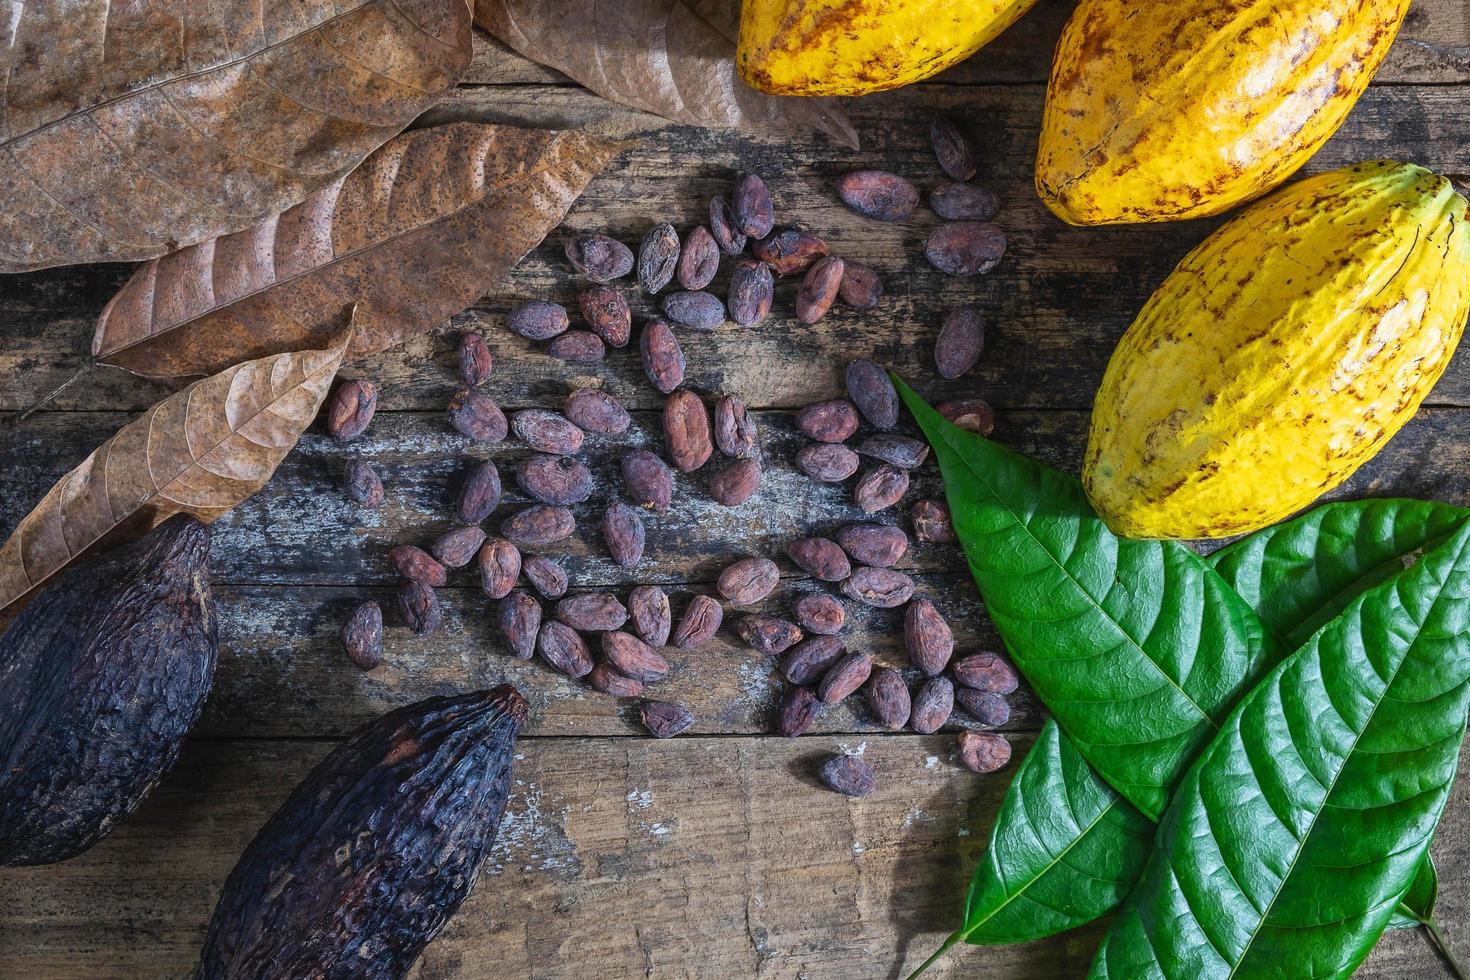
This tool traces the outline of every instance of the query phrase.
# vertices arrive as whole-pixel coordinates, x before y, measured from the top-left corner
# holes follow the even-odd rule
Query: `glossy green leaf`
[[[1408,890],[1402,898],[1390,920],[1388,928],[1410,928],[1431,922],[1438,896],[1438,886],[1437,873],[1431,856],[1426,853]]]
[[[1367,954],[1412,883],[1449,795],[1470,703],[1470,529],[1468,525],[1407,569],[1357,598],[1245,696],[1187,773],[1162,820],[1153,853],[1138,885],[1113,922],[1092,969],[1095,978],[1302,976],[1347,976]]]

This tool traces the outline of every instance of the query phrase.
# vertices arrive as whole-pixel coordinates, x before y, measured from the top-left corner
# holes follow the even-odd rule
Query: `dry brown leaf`
[[[295,207],[248,230],[179,251],[144,265],[108,304],[97,325],[92,352],[101,359],[151,377],[186,377],[209,373],[244,358],[314,345],[333,335],[347,306],[357,304],[351,359],[392,347],[466,308],[558,224],[572,202],[621,145],[583,134],[470,123],[458,123],[402,134],[374,153],[356,171]]]
[[[696,126],[759,129],[817,128],[850,148],[858,148],[858,136],[841,105],[834,99],[776,97],[752,89],[737,77],[734,61],[738,4],[732,0],[618,0],[588,4],[585,0],[475,0],[475,23],[522,55],[562,72],[605,99]]]
[[[0,7],[0,273],[73,263],[145,259],[252,223],[289,206],[339,177],[437,100],[467,68],[471,52],[469,13],[465,0],[307,0],[266,4],[227,0],[191,0],[190,4],[108,0],[14,0]]]
[[[344,356],[346,336],[329,349],[284,353],[236,365],[168,397],[124,427],[63,478],[19,524],[0,550],[0,614],[82,554],[114,538],[144,533],[178,512],[188,512],[210,522],[262,488],[316,415]]]

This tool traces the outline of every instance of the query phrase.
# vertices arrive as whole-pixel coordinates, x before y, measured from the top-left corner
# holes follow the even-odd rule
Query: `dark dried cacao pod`
[[[502,534],[512,543],[521,548],[535,548],[544,547],[569,537],[575,530],[575,520],[571,511],[563,506],[535,505],[520,511],[508,518],[501,526]]]
[[[568,330],[553,340],[547,347],[547,353],[551,356],[572,363],[590,364],[602,361],[606,355],[606,346],[602,338],[589,331],[575,330]]]
[[[730,319],[743,326],[759,325],[768,315],[774,299],[774,283],[770,267],[763,263],[751,260],[742,260],[737,263],[730,280],[727,296]]]
[[[855,757],[843,754],[834,756],[824,763],[820,770],[819,775],[823,783],[835,791],[849,797],[865,797],[875,791],[877,787],[876,774],[870,765]]]
[[[369,426],[376,411],[378,397],[376,388],[372,382],[362,379],[344,381],[339,384],[329,400],[326,413],[328,431],[341,443],[347,443],[361,436]]]
[[[73,566],[35,596],[0,639],[0,866],[46,865],[82,853],[109,833],[115,823],[130,814],[175,762],[181,742],[198,717],[211,686],[217,659],[216,622],[208,576],[209,530],[195,518],[183,514],[169,519],[142,539]]]
[[[1007,764],[1011,755],[1010,743],[1002,736],[990,733],[964,731],[957,736],[956,751],[961,762],[965,767],[978,774],[985,774],[999,770]]]
[[[594,481],[591,471],[581,462],[568,456],[539,453],[519,462],[517,469],[517,483],[526,494],[541,503],[567,506],[585,501],[592,492]]]
[[[482,392],[465,390],[457,393],[451,400],[448,410],[449,423],[459,432],[477,442],[498,443],[506,437],[508,430],[506,417],[490,396]]]
[[[779,667],[780,672],[793,684],[802,685],[813,684],[822,678],[831,667],[847,653],[844,644],[834,636],[814,636],[798,643],[785,652]]]
[[[562,455],[572,455],[580,450],[585,437],[583,431],[560,414],[552,411],[539,409],[527,409],[515,413],[511,420],[512,430],[519,439],[531,448],[541,452]]]
[[[545,620],[542,625],[537,642],[537,651],[550,667],[567,676],[575,678],[586,676],[593,668],[591,652],[584,639],[572,628],[557,620]]]
[[[751,245],[752,253],[763,263],[769,266],[777,275],[786,276],[805,272],[819,259],[828,255],[830,251],[828,244],[821,238],[808,232],[792,229],[773,231]]]
[[[987,403],[979,399],[958,399],[942,402],[935,408],[940,414],[960,428],[986,436],[990,435],[994,429],[995,419],[994,412]]]
[[[419,581],[434,587],[446,585],[447,580],[447,571],[443,565],[422,549],[412,545],[398,545],[389,551],[389,560],[400,576],[409,581]]]
[[[737,255],[744,251],[748,240],[746,235],[737,228],[731,209],[729,197],[725,195],[716,195],[710,199],[709,214],[710,218],[709,233],[721,253],[728,255]]]
[[[570,320],[567,310],[559,304],[545,301],[530,301],[513,308],[506,318],[506,326],[514,332],[532,340],[540,341],[549,340],[565,332],[569,328]]]
[[[644,701],[640,708],[641,723],[657,738],[670,738],[682,733],[691,727],[695,719],[689,709],[677,703],[657,701]]]
[[[746,605],[756,603],[767,597],[779,583],[780,576],[778,566],[768,559],[756,555],[737,560],[723,570],[717,579],[717,589],[724,598],[738,605]]]
[[[814,443],[804,447],[797,455],[797,466],[808,476],[821,482],[836,483],[847,479],[857,471],[860,461],[857,453],[845,446],[833,443]]]
[[[345,652],[355,665],[365,670],[372,670],[382,662],[383,620],[380,606],[375,601],[365,601],[356,608],[343,626],[342,641]]]
[[[715,636],[722,622],[723,612],[719,603],[711,597],[704,595],[694,595],[675,629],[672,639],[673,645],[680,649],[689,650],[701,646]]]
[[[438,561],[447,568],[462,568],[474,559],[486,537],[485,533],[480,527],[472,525],[453,529],[444,533],[431,545],[431,552]]]
[[[802,598],[794,605],[794,613],[796,620],[807,632],[822,635],[834,635],[840,632],[845,622],[845,610],[841,602],[827,594],[814,594]]]
[[[906,470],[914,469],[925,461],[929,454],[929,447],[926,442],[910,437],[887,433],[882,433],[868,437],[857,448],[858,453],[872,457]]]
[[[910,181],[896,174],[875,170],[862,170],[849,173],[839,179],[836,186],[838,196],[845,204],[860,214],[880,221],[902,221],[910,215],[918,203],[918,191]]]
[[[905,612],[904,627],[905,643],[910,663],[926,676],[934,676],[942,673],[949,662],[954,650],[954,638],[952,630],[942,615],[928,598],[919,598],[910,602]]]
[[[883,294],[883,287],[881,279],[875,270],[868,266],[851,260],[845,260],[844,271],[838,294],[842,302],[855,310],[868,310],[876,307]]]
[[[984,652],[963,657],[953,663],[952,672],[955,680],[964,687],[996,694],[1009,694],[1017,689],[1019,682],[1014,668],[1001,656],[992,652]]]
[[[1004,698],[997,694],[975,690],[959,686],[954,693],[955,700],[966,713],[984,725],[992,727],[1003,725],[1010,719],[1010,709]]]
[[[710,482],[710,495],[717,503],[727,507],[738,507],[752,497],[759,486],[762,473],[758,460],[750,458],[736,460],[712,476]]]
[[[721,250],[715,237],[702,226],[696,226],[686,236],[677,266],[677,275],[680,286],[686,290],[696,291],[705,289],[717,274]]]
[[[638,637],[651,646],[660,647],[668,643],[672,625],[671,609],[667,594],[659,586],[644,585],[635,587],[630,591],[627,605],[632,625]]]
[[[809,687],[801,686],[787,686],[778,714],[777,729],[782,736],[794,737],[804,734],[821,715],[824,705]]]
[[[535,589],[546,599],[556,599],[565,594],[568,586],[568,575],[561,566],[549,558],[537,555],[523,558],[522,572]]]
[[[726,315],[723,303],[715,295],[702,291],[680,291],[666,295],[661,304],[662,310],[671,321],[692,330],[711,333],[725,322]]]
[[[442,612],[438,597],[433,588],[422,582],[408,581],[399,588],[398,599],[400,612],[406,624],[415,635],[427,635],[435,631],[442,623]]]
[[[641,243],[637,259],[637,276],[640,285],[647,293],[657,293],[672,280],[681,255],[680,240],[672,224],[664,223],[655,226],[648,232]]]
[[[796,317],[798,322],[809,325],[819,322],[826,314],[837,297],[845,266],[844,261],[840,258],[829,256],[817,261],[806,273],[796,298]]]
[[[847,525],[839,530],[836,539],[853,560],[862,564],[883,568],[890,567],[902,558],[908,547],[908,540],[901,528],[871,523]]]
[[[634,503],[661,513],[666,513],[671,505],[674,481],[672,469],[652,452],[640,449],[629,452],[621,461],[621,471],[627,493]]]
[[[601,529],[611,557],[621,568],[633,568],[642,560],[645,544],[645,529],[638,509],[622,502],[613,502],[604,513]]]
[[[622,627],[628,619],[627,609],[612,593],[584,593],[564,598],[557,603],[555,615],[558,620],[577,630],[592,632],[616,630]]]
[[[514,544],[502,538],[489,538],[480,549],[477,561],[482,591],[491,599],[502,599],[511,592],[520,573],[522,564],[520,552]]]
[[[497,612],[498,625],[515,659],[530,660],[534,654],[542,620],[543,612],[539,602],[525,590],[517,589],[510,592],[499,604]]]
[[[871,360],[858,359],[849,363],[845,376],[847,395],[872,425],[881,430],[892,430],[898,423],[898,395],[885,370]]]
[[[857,407],[844,397],[807,405],[798,412],[795,419],[798,430],[812,439],[828,443],[841,443],[855,433],[860,423]]]
[[[803,634],[800,628],[793,623],[778,617],[763,615],[747,615],[738,624],[737,631],[743,640],[753,649],[763,654],[769,655],[781,653],[802,640]]]
[[[576,271],[595,283],[604,283],[626,276],[634,267],[634,257],[630,249],[621,242],[602,234],[583,234],[569,239],[565,246],[565,254]]]
[[[999,211],[1000,203],[996,195],[987,189],[969,183],[954,182],[941,185],[930,192],[929,201],[931,209],[941,218],[949,220],[990,221]]]
[[[662,427],[668,452],[676,467],[683,472],[693,472],[705,464],[714,451],[709,413],[699,396],[689,390],[679,390],[672,393],[666,401],[662,415]]]
[[[617,289],[606,285],[593,287],[578,294],[579,311],[592,330],[612,347],[621,348],[627,345],[631,337],[632,315],[626,300]]]
[[[994,268],[1004,256],[1006,245],[1004,233],[996,226],[987,222],[969,221],[955,221],[942,224],[927,238],[925,249],[926,258],[937,269],[952,276],[969,277],[985,273]]]
[[[867,681],[872,669],[872,661],[868,655],[860,652],[849,652],[830,667],[823,675],[817,689],[819,698],[826,704],[837,704],[856,691]]]
[[[867,687],[867,698],[870,709],[879,723],[889,730],[899,730],[908,722],[912,708],[911,695],[901,673],[895,667],[877,667],[871,674]]]
[[[866,566],[855,569],[850,577],[842,582],[841,587],[844,593],[855,600],[877,608],[895,608],[907,602],[912,596],[914,588],[913,580],[908,576],[890,569]]]
[[[467,387],[474,388],[483,383],[490,376],[493,365],[493,356],[483,336],[476,332],[467,332],[461,335],[457,350],[458,365],[461,379]]]
[[[493,461],[485,461],[470,472],[461,488],[455,507],[455,515],[463,523],[473,525],[483,522],[499,505],[502,493],[502,484],[498,470]]]
[[[813,537],[794,541],[788,548],[788,555],[796,565],[814,577],[823,581],[836,582],[847,578],[852,571],[848,557],[837,543],[825,538]]]
[[[955,543],[957,539],[948,508],[943,502],[930,499],[917,501],[909,513],[915,530],[915,536],[921,541],[932,543]]]
[[[563,405],[563,414],[574,424],[584,430],[606,435],[619,434],[627,430],[631,423],[631,415],[613,396],[604,391],[594,388],[579,388],[568,396]]]
[[[936,342],[934,356],[936,368],[941,377],[952,380],[963,376],[975,366],[984,347],[985,323],[980,311],[972,306],[963,306],[951,310],[946,313]]]
[[[929,678],[921,684],[914,696],[910,722],[914,731],[921,734],[932,734],[940,729],[948,720],[953,711],[954,697],[954,685],[950,679],[942,675]]]
[[[665,394],[674,391],[683,380],[686,366],[684,354],[675,334],[666,322],[655,318],[646,325],[640,338],[640,350],[645,374],[656,389]]]
[[[868,514],[876,513],[899,502],[908,489],[910,480],[907,471],[885,462],[864,474],[854,488],[854,500],[862,511]]]
[[[376,508],[382,504],[384,497],[384,488],[380,478],[371,465],[360,459],[353,459],[348,462],[345,469],[345,487],[348,497],[360,505],[371,508]]]
[[[774,224],[774,209],[767,186],[761,177],[753,173],[745,172],[739,175],[730,197],[730,210],[734,226],[747,237],[759,239],[770,233]]]
[[[495,839],[511,786],[515,739],[525,721],[526,704],[508,684],[492,691],[429,699],[391,712],[359,729],[314,768],[251,842],[224,884],[203,949],[198,979],[255,978],[278,980],[319,977],[396,978],[406,976],[420,953],[466,898]]]
[[[623,675],[645,683],[658,682],[668,675],[669,667],[667,660],[634,635],[620,631],[608,631],[602,635],[602,649],[605,660]]]
[[[930,136],[935,155],[942,171],[954,181],[969,181],[977,171],[975,155],[963,131],[955,121],[946,117],[936,117],[931,124]]]
[[[640,697],[644,692],[644,684],[636,679],[628,677],[604,660],[596,664],[586,677],[589,684],[595,689],[615,697]]]

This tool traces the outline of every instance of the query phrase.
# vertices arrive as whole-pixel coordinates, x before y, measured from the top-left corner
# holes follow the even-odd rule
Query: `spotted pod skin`
[[[1298,181],[1243,211],[1195,248],[1151,297],[1114,351],[1094,403],[1083,477],[1089,498],[1113,532],[1141,538],[1215,538],[1257,530],[1281,520],[1339,484],[1372,457],[1415,412],[1448,364],[1470,313],[1470,232],[1465,201],[1444,178],[1411,164],[1375,160]]]
[[[1341,124],[1384,58],[1408,10],[1410,0],[1133,0],[1081,0],[1063,31],[1056,50],[1048,86],[1035,175],[1036,189],[1047,206],[1066,222],[1082,225],[1171,221],[1218,214],[1275,188],[1311,157]]]
[[[131,813],[176,761],[181,742],[198,717],[210,690],[217,659],[216,621],[208,573],[210,530],[192,516],[177,514],[135,543],[118,547],[69,570],[36,596],[0,639],[0,866],[49,864],[78,855],[106,836],[116,822]]]
[[[465,900],[497,834],[510,788],[514,742],[525,721],[526,704],[514,687],[504,685],[493,690],[425,700],[393,711],[359,729],[312,771],[252,841],[225,882],[202,952],[198,980],[306,980],[313,977],[394,980],[405,976],[428,943]]]

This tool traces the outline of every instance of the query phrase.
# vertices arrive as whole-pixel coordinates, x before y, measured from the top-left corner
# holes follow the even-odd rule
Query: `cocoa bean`
[[[826,314],[837,297],[845,266],[844,261],[840,258],[828,256],[817,261],[806,273],[796,298],[796,314],[798,322],[809,325],[819,322]]]
[[[876,774],[871,766],[859,759],[846,755],[836,755],[823,764],[819,773],[822,782],[833,790],[846,796],[855,798],[866,797],[876,790],[877,784]]]
[[[644,692],[644,684],[636,679],[630,678],[618,671],[605,661],[595,665],[586,678],[589,684],[598,691],[617,697],[641,697]]]
[[[868,421],[880,430],[891,430],[896,426],[898,418],[898,399],[897,392],[887,374],[882,368],[871,360],[858,359],[849,363],[845,376],[847,395]]]
[[[511,427],[517,437],[531,448],[541,452],[562,455],[570,455],[580,451],[585,435],[582,430],[558,413],[539,409],[527,409],[515,413],[511,420]]]
[[[341,636],[344,649],[353,663],[364,670],[372,670],[382,662],[383,619],[380,607],[373,601],[366,601],[357,606],[344,625]]]
[[[409,581],[400,586],[398,597],[400,612],[405,622],[415,635],[426,635],[435,631],[442,623],[442,613],[437,595],[431,587],[423,582]]]
[[[328,404],[326,415],[328,432],[340,443],[348,443],[362,435],[371,422],[377,408],[377,390],[372,382],[361,379],[343,381],[334,391]]]
[[[582,234],[569,239],[565,246],[565,254],[576,271],[593,282],[604,283],[623,277],[633,269],[634,257],[630,249],[621,242],[601,234]]]
[[[506,417],[490,396],[478,391],[459,391],[451,400],[448,409],[448,419],[453,428],[474,441],[485,443],[500,443],[509,432]]]
[[[515,513],[502,524],[501,533],[517,547],[526,548],[544,547],[570,536],[575,530],[575,520],[570,510],[561,506],[538,504]]]
[[[1018,686],[1018,677],[1013,667],[1001,656],[992,652],[983,652],[959,658],[953,663],[952,673],[957,683],[967,688],[1002,695],[1014,692]]]
[[[447,571],[443,565],[422,549],[412,545],[397,545],[388,552],[390,562],[399,575],[409,581],[417,581],[436,587],[445,585],[447,581]]]
[[[667,400],[662,415],[662,427],[668,452],[676,467],[686,473],[699,469],[713,453],[713,444],[708,410],[698,395],[686,390],[679,390],[672,393]]]
[[[535,589],[546,599],[556,599],[565,594],[568,586],[567,572],[558,564],[546,556],[530,556],[523,559],[522,572]]]
[[[384,489],[380,478],[371,465],[361,459],[353,459],[348,462],[345,469],[345,488],[347,496],[356,503],[369,508],[377,508],[382,504],[384,497]]]
[[[845,622],[845,610],[842,604],[832,596],[824,594],[814,594],[803,597],[794,605],[794,612],[796,620],[807,632],[820,635],[834,635],[840,632]]]
[[[843,643],[834,636],[816,636],[804,640],[789,649],[782,658],[779,670],[792,684],[805,685],[817,682],[847,652]]]
[[[579,388],[568,396],[563,405],[563,413],[569,421],[583,430],[606,435],[622,434],[631,424],[631,414],[611,395],[597,388]]]
[[[941,185],[930,192],[929,203],[935,214],[946,220],[990,221],[999,211],[1000,202],[996,195],[987,189],[968,183],[954,182]]]
[[[818,685],[818,696],[824,703],[831,705],[839,703],[862,686],[867,681],[872,669],[872,661],[868,655],[858,652],[849,652],[830,667],[823,675]]]
[[[482,592],[491,599],[502,599],[511,592],[520,573],[522,565],[520,552],[512,542],[501,538],[489,538],[482,546],[478,555],[478,567]]]
[[[755,173],[745,172],[740,174],[731,193],[730,208],[734,226],[746,236],[758,239],[770,233],[774,224],[774,210],[768,189],[764,181]]]
[[[950,679],[942,675],[929,678],[920,685],[913,697],[910,725],[915,732],[928,735],[938,731],[948,720],[953,711],[954,697],[954,686]]]
[[[936,117],[931,124],[930,136],[936,158],[942,171],[954,181],[969,181],[976,172],[975,154],[962,129],[954,120],[944,117]]]
[[[716,195],[710,199],[709,214],[710,220],[709,231],[720,252],[727,255],[738,255],[746,248],[747,236],[737,228],[731,210],[729,197],[725,195]]]
[[[855,568],[851,576],[840,584],[844,594],[855,600],[877,608],[895,608],[907,602],[913,594],[914,584],[910,577],[895,570],[868,566]]]
[[[485,533],[480,527],[472,525],[453,529],[444,533],[431,546],[432,555],[446,568],[462,568],[474,559],[486,537]]]
[[[752,252],[761,262],[767,265],[780,277],[806,272],[818,259],[830,255],[829,245],[821,238],[808,232],[792,229],[773,231],[751,245]]]
[[[994,727],[1003,725],[1010,719],[1010,709],[1004,698],[997,694],[960,687],[955,689],[954,696],[956,701],[965,712],[983,725]]]
[[[987,222],[969,221],[955,221],[942,224],[927,238],[925,249],[926,258],[936,269],[953,276],[970,277],[988,272],[996,266],[1004,256],[1006,244],[1005,236],[998,227]]]
[[[672,280],[681,252],[679,237],[672,224],[665,223],[654,226],[642,240],[637,258],[637,277],[641,287],[648,293],[656,293]]]
[[[628,618],[627,608],[612,594],[604,592],[591,592],[566,597],[558,601],[555,610],[556,619],[575,629],[583,631],[607,631],[620,629]]]
[[[911,470],[922,464],[928,457],[929,445],[920,439],[885,433],[871,436],[864,440],[857,448],[858,453],[878,459],[905,470]]]
[[[779,734],[789,737],[800,736],[808,730],[821,714],[824,706],[809,687],[788,686],[779,709],[777,726]]]
[[[886,462],[865,473],[854,488],[854,500],[864,513],[872,514],[896,504],[908,490],[909,478],[907,471]]]
[[[475,332],[466,332],[461,335],[457,350],[457,356],[460,376],[466,386],[473,389],[487,380],[492,370],[493,356],[483,336]]]
[[[609,346],[621,348],[627,345],[631,337],[632,319],[631,312],[626,300],[618,290],[610,286],[603,285],[593,287],[580,293],[578,297],[578,303],[581,314],[591,329]]]
[[[677,276],[680,286],[686,290],[695,291],[704,289],[714,278],[718,270],[720,251],[715,237],[703,226],[696,226],[686,235],[677,266]]]
[[[671,468],[650,451],[639,449],[628,453],[621,461],[621,471],[626,491],[635,504],[662,513],[668,512],[672,499],[674,478]]]
[[[621,502],[614,502],[605,510],[602,522],[602,532],[611,556],[621,568],[634,568],[641,560],[645,545],[645,529],[637,508]]]
[[[995,419],[993,411],[987,403],[979,399],[960,399],[942,402],[936,408],[944,417],[960,428],[987,436],[993,431]]]
[[[829,539],[818,537],[810,537],[793,542],[787,549],[788,555],[796,565],[817,579],[832,582],[841,581],[850,575],[851,567],[847,556],[839,545]]]
[[[868,310],[876,307],[883,293],[882,282],[876,271],[870,267],[851,260],[845,260],[844,272],[838,293],[843,303],[856,310]]]
[[[695,595],[691,600],[673,633],[672,640],[673,645],[680,649],[689,650],[703,645],[715,636],[722,622],[723,612],[718,602],[709,596]]]
[[[867,217],[883,221],[902,221],[911,214],[918,202],[918,191],[910,181],[896,174],[875,170],[861,170],[846,174],[838,180],[836,187],[838,196],[848,207]]]
[[[593,486],[593,477],[589,469],[579,461],[566,456],[538,453],[520,462],[517,467],[517,483],[526,494],[541,503],[565,506],[582,502],[590,496]]]
[[[570,363],[592,364],[602,361],[606,355],[606,346],[602,338],[589,331],[569,330],[554,339],[546,348],[548,355]]]
[[[866,692],[869,707],[879,724],[890,730],[899,730],[908,722],[912,708],[910,692],[900,672],[896,668],[884,666],[875,669],[869,679]]]
[[[635,587],[630,591],[627,605],[634,630],[638,637],[651,646],[660,647],[668,643],[672,625],[670,602],[664,590],[656,586],[644,585]]]
[[[900,528],[872,523],[864,523],[845,526],[837,532],[836,540],[854,561],[867,565],[884,568],[891,567],[901,559],[908,547],[908,538]]]
[[[807,405],[798,412],[795,419],[798,430],[812,439],[828,443],[841,443],[856,432],[860,422],[856,406],[844,397]]]
[[[602,634],[602,648],[604,659],[623,675],[645,683],[657,682],[666,677],[670,669],[667,660],[634,635],[620,631],[613,631]]]
[[[747,645],[758,652],[765,655],[779,654],[802,640],[803,634],[800,628],[793,623],[777,617],[760,614],[744,616],[737,627],[737,632]]]
[[[738,507],[752,497],[759,486],[762,473],[758,460],[754,458],[747,458],[734,461],[713,475],[710,480],[710,495],[717,503],[727,507]]]
[[[972,306],[962,306],[946,312],[935,346],[934,357],[936,368],[941,377],[952,380],[960,377],[967,373],[975,366],[983,349],[985,325],[984,320],[978,309]]]
[[[742,260],[737,262],[729,283],[728,295],[728,307],[730,319],[743,326],[757,325],[769,315],[774,296],[774,283],[770,267],[754,260]]]
[[[797,462],[798,468],[810,477],[818,481],[832,483],[841,482],[854,474],[859,466],[859,457],[853,450],[838,444],[814,443],[806,446],[798,453]]]
[[[656,738],[670,738],[682,733],[690,728],[694,721],[694,715],[683,705],[670,702],[654,701],[644,701],[640,708],[640,716],[643,724]]]
[[[472,525],[482,523],[499,505],[502,494],[502,485],[498,470],[493,461],[487,461],[472,469],[461,487],[455,506],[455,516],[463,523]]]
[[[640,339],[640,348],[645,374],[656,389],[665,394],[674,391],[683,380],[685,371],[685,357],[676,336],[666,322],[660,319],[654,319],[645,326]]]
[[[692,330],[711,333],[724,323],[726,318],[724,305],[716,296],[704,291],[680,291],[666,295],[661,304],[662,310],[672,322]]]
[[[578,678],[586,676],[593,668],[591,652],[585,640],[572,628],[556,620],[544,620],[540,629],[536,648],[543,660],[555,670],[569,677]]]
[[[917,501],[910,512],[910,518],[915,530],[915,536],[921,541],[932,543],[956,543],[957,539],[952,523],[948,507],[940,501],[929,499]]]
[[[735,395],[725,395],[717,401],[714,410],[714,436],[717,447],[726,455],[739,458],[749,455],[755,447],[757,432],[755,420],[750,415],[743,399]]]
[[[542,609],[539,602],[529,593],[521,589],[512,590],[497,606],[497,624],[514,658],[527,661],[533,657],[542,620]]]
[[[766,558],[751,556],[736,561],[722,571],[717,581],[717,591],[729,601],[738,605],[747,605],[759,602],[768,596],[779,583],[779,570],[775,563]]]
[[[978,774],[984,774],[996,771],[1008,764],[1011,754],[1010,743],[1003,737],[995,734],[965,731],[958,735],[956,743],[957,756],[965,767]]]
[[[949,662],[954,650],[954,638],[952,630],[942,615],[928,598],[917,598],[910,602],[905,612],[904,625],[904,639],[910,663],[928,677],[941,674]]]
[[[536,300],[523,303],[512,309],[506,318],[506,327],[516,333],[535,341],[549,340],[565,332],[570,327],[570,319],[567,310],[559,304]]]

